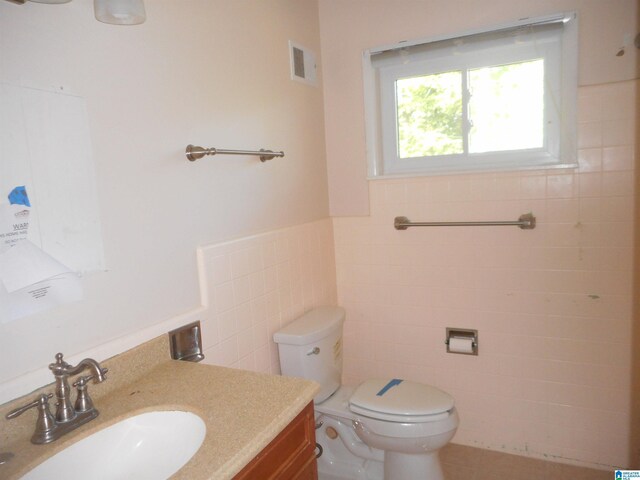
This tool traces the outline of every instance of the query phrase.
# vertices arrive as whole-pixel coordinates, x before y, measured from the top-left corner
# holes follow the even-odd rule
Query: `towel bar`
[[[282,151],[277,152],[269,150],[262,149],[258,151],[246,150],[234,150],[210,148],[205,148],[188,144],[185,151],[186,156],[189,161],[195,161],[207,155],[225,154],[226,155],[259,155],[262,162],[273,159],[275,157],[284,157],[284,152]]]
[[[395,229],[400,230],[405,230],[410,227],[419,226],[517,226],[522,229],[534,229],[536,225],[536,217],[531,213],[521,215],[516,221],[481,221],[459,222],[411,222],[407,217],[401,216],[395,217],[394,224]]]

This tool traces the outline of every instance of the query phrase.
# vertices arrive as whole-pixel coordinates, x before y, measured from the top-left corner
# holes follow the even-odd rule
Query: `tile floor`
[[[446,480],[591,480],[614,480],[614,471],[605,471],[567,465],[488,450],[453,444],[449,444],[441,452],[441,459],[445,473]]]

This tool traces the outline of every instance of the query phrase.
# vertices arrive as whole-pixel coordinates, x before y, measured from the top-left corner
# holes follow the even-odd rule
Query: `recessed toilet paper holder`
[[[180,360],[194,362],[198,362],[204,359],[202,344],[201,326],[200,321],[196,321],[180,327],[169,332],[171,358],[175,360]]]
[[[445,343],[447,346],[447,353],[453,353],[471,355],[478,355],[478,331],[474,329],[452,328],[446,327],[446,336]]]

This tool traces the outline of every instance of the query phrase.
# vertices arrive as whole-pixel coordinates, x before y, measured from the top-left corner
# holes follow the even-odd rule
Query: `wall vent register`
[[[291,72],[291,79],[314,86],[317,86],[317,67],[315,54],[309,49],[291,41],[289,41],[290,62]]]

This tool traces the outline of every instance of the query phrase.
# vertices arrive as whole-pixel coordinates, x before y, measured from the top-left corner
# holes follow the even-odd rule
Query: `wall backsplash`
[[[272,339],[273,333],[313,307],[321,305],[335,305],[337,296],[332,222],[329,218],[261,233],[215,244],[197,247],[197,259],[200,302],[197,307],[150,327],[65,358],[69,363],[78,363],[82,358],[91,357],[102,360],[124,352],[179,327],[197,320],[201,321],[205,363],[275,374],[280,374],[277,346]],[[0,386],[0,405],[52,381],[51,372],[46,366]]]
[[[201,281],[207,293],[209,308],[202,321],[204,351],[206,363],[276,374],[280,373],[277,346],[272,339],[273,333],[313,307],[321,305],[336,305],[335,267],[332,224],[330,218],[201,248],[200,252],[203,268]]]
[[[630,419],[629,395],[634,180],[635,81],[580,88],[579,95],[579,169],[448,176],[370,182],[370,217],[334,218],[339,303],[347,308],[345,343],[345,380],[351,383],[375,376],[395,376],[429,382],[448,391],[455,396],[462,422],[454,442],[598,466],[627,466]],[[403,215],[414,221],[514,220],[530,210],[538,218],[536,230],[521,230],[515,227],[413,228],[406,231],[393,230],[393,217]],[[446,326],[479,329],[479,357],[445,354],[444,336]]]

